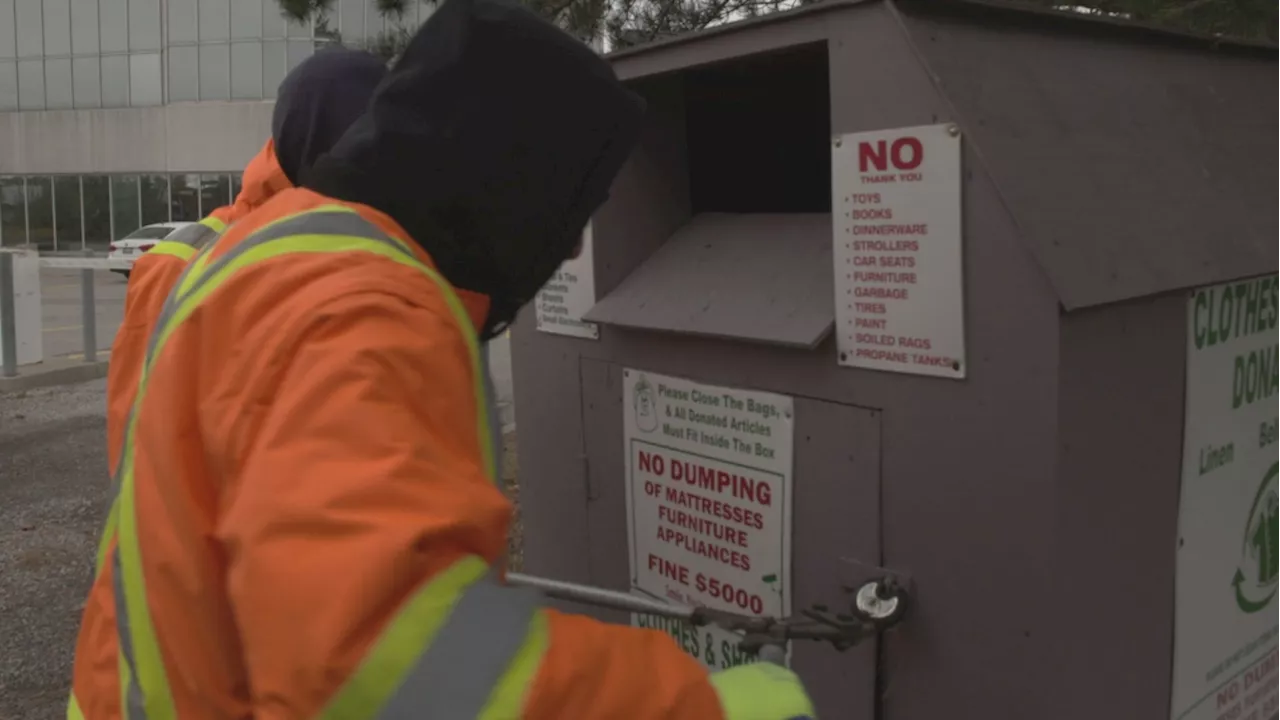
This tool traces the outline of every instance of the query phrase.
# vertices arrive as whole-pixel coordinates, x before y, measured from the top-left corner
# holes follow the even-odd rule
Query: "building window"
[[[230,22],[231,38],[236,39],[257,39],[263,37],[263,0],[230,0]],[[273,4],[276,0],[267,0]]]
[[[172,44],[196,42],[198,36],[197,4],[196,0],[168,0],[167,4],[168,24],[168,42]]]
[[[171,176],[172,192],[171,196],[172,208],[172,220],[177,221],[188,221],[193,222],[201,219],[200,208],[200,176],[195,174],[175,174]]]
[[[262,38],[283,38],[285,34],[285,18],[282,10],[274,0],[262,0]]]
[[[0,177],[0,246],[11,247],[27,245],[25,192],[23,178],[15,176]]]
[[[33,60],[19,60],[18,65],[19,106],[21,110],[39,110],[44,109],[45,105],[43,60],[37,59]]]
[[[230,37],[229,30],[230,10],[228,0],[199,0],[199,40],[204,41],[227,41]]]
[[[69,0],[43,0],[42,7],[42,20],[44,35],[44,44],[43,53],[47,56],[67,56],[71,54],[71,17]]]
[[[13,20],[13,5],[12,0],[7,0],[1,6],[0,12],[10,21],[5,23],[0,23],[0,58],[12,58],[16,57],[16,36]]]
[[[169,98],[170,102],[190,101],[197,100],[199,96],[199,79],[198,50],[197,46],[173,46],[168,53],[169,73],[168,77],[169,89]]]
[[[278,88],[286,73],[286,54],[284,41],[267,41],[262,43],[263,63],[263,86],[265,98],[276,98]]]
[[[141,202],[139,192],[139,180],[136,175],[112,176],[110,184],[112,215],[111,220],[111,231],[112,239],[119,239],[135,230],[141,226]]]
[[[71,38],[73,55],[95,55],[100,51],[99,42],[99,5],[98,0],[71,0]]]
[[[111,179],[104,175],[90,175],[81,177],[84,236],[85,247],[100,251],[105,251],[112,239],[111,228]],[[134,198],[133,215],[137,215],[136,200],[136,183],[133,182]]]
[[[16,44],[18,57],[39,57],[43,55],[43,24],[41,20],[42,9],[41,0],[15,0],[14,11],[14,20],[16,27]]]
[[[106,108],[128,107],[129,103],[129,59],[127,55],[115,55],[101,57],[102,91],[102,105]]]
[[[340,0],[338,15],[339,24],[337,28],[345,42],[360,41],[366,37],[365,26],[366,21],[365,10],[366,0]]]
[[[28,244],[43,252],[56,251],[53,209],[53,197],[52,178],[48,176],[27,176],[26,183],[28,234]]]
[[[17,72],[17,63],[10,61],[0,61],[0,111],[19,109],[19,90]]]
[[[201,100],[227,100],[230,96],[230,80],[229,76],[230,66],[229,45],[219,43],[201,45],[199,49],[199,92]]]
[[[141,199],[141,224],[144,225],[167,222],[171,219],[169,203],[169,183],[166,175],[142,175],[139,182]]]
[[[215,209],[227,205],[232,201],[230,175],[221,174],[205,174],[201,176],[201,216],[207,216]]]
[[[116,52],[127,52],[129,48],[129,15],[128,0],[99,0],[99,23],[101,43],[101,52],[105,53]]]
[[[100,107],[102,103],[100,58],[96,57],[78,57],[73,59],[73,100],[75,108],[93,108]]]
[[[73,107],[73,85],[71,60],[67,58],[45,60],[45,83],[46,105],[47,109],[68,109]]]
[[[231,175],[231,201],[234,202],[238,197],[242,189],[242,173],[236,173]]]
[[[129,50],[157,50],[161,49],[160,34],[160,0],[128,0]],[[157,77],[159,67],[157,63]]]
[[[130,78],[130,104],[135,107],[160,105],[162,101],[160,55],[156,54],[135,54],[129,56]]]
[[[60,251],[71,251],[83,249],[84,245],[81,206],[80,177],[76,175],[60,175],[53,178],[54,194],[54,212],[55,248]]]
[[[259,99],[263,97],[263,59],[262,44],[258,42],[232,43],[231,50],[231,98],[236,99]]]

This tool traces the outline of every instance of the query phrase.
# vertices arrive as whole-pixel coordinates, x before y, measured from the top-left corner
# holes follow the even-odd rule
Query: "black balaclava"
[[[342,135],[365,111],[377,85],[386,76],[387,68],[382,61],[370,53],[337,47],[320,50],[289,72],[280,85],[272,119],[272,133],[278,162],[291,183],[297,185],[301,171],[334,145]]]
[[[376,92],[368,111],[301,179],[301,184],[331,197],[367,204],[390,215],[419,243],[453,286],[488,295],[492,307],[480,334],[486,340],[500,333],[573,251],[590,216],[607,198],[609,187],[639,138],[645,103],[619,83],[609,64],[584,44],[516,4],[502,0],[447,0],[418,32]]]

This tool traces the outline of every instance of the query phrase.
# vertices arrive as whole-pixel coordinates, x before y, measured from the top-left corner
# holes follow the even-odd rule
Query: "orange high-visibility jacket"
[[[276,158],[273,141],[269,139],[245,169],[241,190],[232,204],[216,209],[199,223],[178,233],[171,239],[158,243],[135,262],[131,270],[125,301],[124,317],[113,342],[107,382],[107,411],[108,467],[112,474],[116,471],[124,428],[137,385],[142,360],[155,322],[170,291],[186,264],[202,245],[223,232],[229,225],[259,206],[276,193],[291,186]]]
[[[118,484],[77,646],[70,718],[157,720],[411,717],[569,719],[716,720],[725,716],[715,680],[664,633],[606,624],[541,608],[532,594],[497,583],[512,509],[494,481],[494,445],[476,330],[487,314],[487,298],[454,289],[432,269],[431,259],[387,216],[368,207],[335,201],[305,189],[290,189],[243,218],[189,264],[159,322],[126,434]],[[750,707],[739,693],[724,706]]]

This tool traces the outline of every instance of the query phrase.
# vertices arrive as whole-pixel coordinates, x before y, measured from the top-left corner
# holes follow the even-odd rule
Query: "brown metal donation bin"
[[[789,663],[807,682],[823,720],[1265,720],[1276,717],[1277,115],[1277,48],[1179,35],[1093,16],[969,1],[834,1],[612,54],[618,74],[649,101],[648,131],[591,225],[584,253],[560,270],[511,333],[526,572],[745,614],[793,617],[814,606],[848,607],[848,588],[885,573],[910,579],[910,606],[901,625],[842,653],[821,643],[791,642]],[[661,628],[711,669],[751,660],[728,633],[584,608],[607,620]]]

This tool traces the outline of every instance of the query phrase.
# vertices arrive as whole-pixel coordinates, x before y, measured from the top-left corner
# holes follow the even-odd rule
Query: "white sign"
[[[1183,459],[1178,530],[1172,720],[1269,720],[1277,715],[1277,298],[1280,293],[1276,274],[1197,290],[1189,300]]]
[[[838,363],[845,366],[954,378],[966,376],[961,239],[961,158],[959,134],[951,124],[848,134],[835,140],[833,152],[833,214]]]
[[[624,370],[628,519],[633,593],[750,616],[786,617],[791,611],[791,538],[793,406],[790,398],[774,394],[711,386],[634,370]],[[755,660],[737,647],[738,636],[715,628],[698,628],[649,616],[633,616],[634,624],[667,630],[689,652],[711,669],[721,669]]]
[[[596,323],[584,322],[582,318],[595,304],[592,226],[588,224],[583,235],[581,252],[577,257],[565,261],[556,273],[540,291],[536,299],[536,327],[539,331],[588,339],[598,339],[599,331]]]

